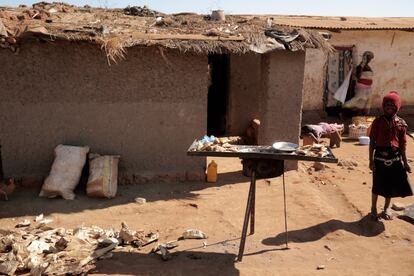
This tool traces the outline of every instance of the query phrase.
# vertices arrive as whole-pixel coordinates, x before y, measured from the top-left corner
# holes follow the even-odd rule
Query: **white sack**
[[[89,151],[89,147],[82,147],[62,145],[58,145],[55,149],[55,158],[49,175],[44,182],[42,189],[39,196],[44,197],[52,197],[61,196],[65,199],[72,200],[75,198],[74,190],[78,184],[81,176],[82,170],[85,164],[87,154]]]

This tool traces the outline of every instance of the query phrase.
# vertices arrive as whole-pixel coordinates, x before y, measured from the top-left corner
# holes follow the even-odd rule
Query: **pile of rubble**
[[[14,53],[18,54],[18,48],[16,44],[17,42],[15,38],[11,37],[9,32],[6,28],[1,19],[0,20],[0,48],[9,49]],[[1,18],[1,13],[0,16]]]
[[[75,229],[53,228],[47,225],[52,220],[37,218],[31,227],[31,221],[26,220],[16,225],[16,229],[10,230],[0,230],[0,274],[13,275],[17,272],[23,272],[30,271],[30,275],[63,275],[67,274],[76,275],[86,273],[95,268],[95,263],[97,259],[109,258],[112,256],[110,252],[118,246],[126,246],[130,245],[136,247],[144,246],[158,239],[158,234],[150,233],[147,234],[142,231],[130,231],[124,222],[120,231],[106,230],[100,228],[96,226],[88,227],[80,227]]]
[[[141,6],[126,6],[128,7],[124,8],[124,14],[128,15],[139,16],[143,17],[158,16],[163,15],[162,13],[148,8],[147,6],[139,7]]]
[[[51,3],[45,2],[44,1],[42,2],[34,3],[32,6],[34,10],[43,11],[45,11],[49,13],[63,12],[67,13],[74,12],[75,8],[75,6],[60,2],[55,2]]]
[[[33,222],[25,220],[16,225],[15,230],[0,230],[0,274],[11,275],[30,271],[30,275],[77,275],[87,273],[95,268],[95,264],[98,259],[112,258],[112,250],[126,246],[130,246],[138,249],[158,241],[159,233],[132,230],[123,222],[120,231],[102,229],[96,226],[88,227],[79,227],[75,229],[53,228],[47,225],[53,220],[44,218],[42,214],[35,218]],[[164,261],[169,260],[171,256],[168,250],[178,246],[178,240],[162,243],[157,243],[150,253],[158,253]],[[204,239],[208,236],[199,230],[188,229],[180,239]]]

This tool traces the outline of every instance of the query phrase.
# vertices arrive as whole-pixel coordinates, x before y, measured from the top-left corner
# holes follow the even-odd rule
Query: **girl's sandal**
[[[393,220],[392,214],[388,211],[385,211],[385,210],[380,214],[382,215],[380,215],[382,219],[387,220]]]

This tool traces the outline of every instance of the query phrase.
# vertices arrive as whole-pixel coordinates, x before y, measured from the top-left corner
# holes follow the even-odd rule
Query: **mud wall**
[[[302,94],[304,77],[305,57],[305,52],[297,52],[277,51],[272,53],[264,55],[255,55],[231,56],[229,116],[229,134],[234,135],[238,135],[243,134],[251,119],[256,118],[260,119],[261,123],[259,134],[259,144],[266,145],[270,145],[277,141],[287,141],[295,143],[299,142],[302,108]],[[286,170],[297,169],[297,162],[286,162]]]
[[[229,116],[229,134],[234,135],[238,135],[243,134],[251,119],[258,118],[261,122],[259,137],[259,144],[270,145],[275,141],[280,140],[297,143],[299,139],[299,131],[301,122],[302,100],[302,94],[304,74],[305,52],[299,52],[277,51],[272,53],[264,55],[255,55],[231,56]]]
[[[135,48],[129,49],[125,60],[109,66],[105,56],[97,46],[82,44],[69,43],[62,45],[24,44],[20,55],[16,56],[5,50],[0,50],[0,134],[4,171],[6,176],[43,177],[48,174],[53,160],[53,149],[57,144],[88,145],[93,153],[121,155],[120,169],[121,181],[127,183],[144,182],[155,178],[168,181],[202,177],[205,164],[204,158],[191,158],[186,156],[186,151],[193,139],[204,134],[206,130],[208,73],[207,56],[200,56],[169,51],[164,51],[165,59],[161,56],[158,49],[148,48]]]
[[[323,110],[323,95],[325,79],[325,65],[327,61],[327,55],[322,51],[318,49],[306,49],[305,68],[304,76],[303,95],[303,110]]]
[[[229,135],[242,135],[245,131],[252,119],[261,118],[260,107],[261,100],[265,86],[265,82],[267,79],[266,74],[268,73],[266,60],[265,56],[257,54],[247,54],[243,55],[230,55],[230,62],[229,103],[227,127]]]
[[[339,33],[332,33],[331,44],[337,46],[350,46],[355,45],[354,61],[358,64],[361,60],[364,51],[369,50],[373,52],[375,57],[371,64],[374,74],[372,105],[374,107],[380,107],[382,98],[384,94],[391,90],[397,90],[402,97],[402,104],[408,106],[414,105],[414,79],[413,75],[414,67],[414,36],[411,32],[399,31],[343,31]],[[326,58],[325,54],[317,50],[308,50],[305,74],[303,110],[313,110],[322,109],[323,85],[323,80],[325,73],[323,66]]]
[[[263,111],[264,113],[261,126],[262,132],[260,139],[261,143],[269,145],[278,140],[298,143],[301,122],[302,106],[302,93],[304,76],[305,52],[295,52],[279,51],[268,56],[268,79],[265,96],[262,99]]]

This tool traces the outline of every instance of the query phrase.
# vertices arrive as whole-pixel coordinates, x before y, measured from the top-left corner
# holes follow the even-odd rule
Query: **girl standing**
[[[373,173],[372,201],[371,210],[371,215],[373,219],[378,219],[377,208],[377,203],[378,195],[385,197],[384,211],[380,215],[380,217],[387,220],[392,219],[389,208],[392,197],[404,197],[413,195],[413,191],[408,180],[407,172],[411,173],[411,168],[407,161],[406,152],[406,135],[407,125],[404,120],[396,115],[399,110],[401,105],[400,98],[397,92],[391,91],[383,98],[383,115],[373,121],[371,128],[370,137],[369,160],[369,166]]]

